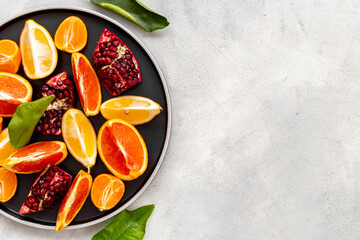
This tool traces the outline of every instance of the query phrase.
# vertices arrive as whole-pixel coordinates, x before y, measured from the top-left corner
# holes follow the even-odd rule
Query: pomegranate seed
[[[51,134],[51,130],[49,129],[48,129],[44,132],[46,132],[46,135],[50,135]]]
[[[131,57],[131,55],[127,54],[126,53],[125,58],[129,60]]]
[[[45,123],[43,126],[44,131],[45,130],[49,128],[49,124]]]
[[[51,134],[54,135],[56,131],[56,129],[54,128],[51,129]]]
[[[121,84],[117,82],[116,84],[115,82],[115,87],[118,88],[122,87],[121,86]]]
[[[43,92],[44,91],[48,91],[49,90],[48,86],[44,85],[42,87]]]
[[[109,55],[110,57],[115,58],[116,58],[118,54],[115,52],[110,52]]]
[[[99,51],[98,51],[94,53],[96,57],[101,57],[101,55]]]
[[[114,40],[113,43],[113,45],[117,47],[119,45],[120,41],[118,40]]]
[[[99,47],[101,49],[105,48],[105,46],[102,42],[101,44],[100,42]]]
[[[49,95],[52,95],[56,92],[54,90],[50,90],[46,93]]]
[[[61,93],[59,93],[58,98],[63,99],[64,97],[65,96]]]

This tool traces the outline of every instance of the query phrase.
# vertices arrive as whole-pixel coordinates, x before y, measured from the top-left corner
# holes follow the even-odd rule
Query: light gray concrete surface
[[[194,1],[142,0],[145,4],[167,17],[171,24],[164,30],[149,34],[119,16],[90,4],[89,0],[64,0],[60,1],[38,0],[1,0],[0,21],[30,9],[55,5],[78,6],[99,11],[119,21],[136,34],[147,46],[160,64],[168,83],[173,105],[173,128],[168,152],[159,173],[146,191],[129,209],[153,203],[156,207],[148,223],[145,239],[150,240],[250,239],[263,240],[276,239],[293,240],[314,239],[339,240],[360,239],[360,5],[359,1],[338,0],[278,1],[235,1]],[[109,221],[88,228],[57,233],[26,227],[0,215],[0,239],[88,239],[106,225]]]

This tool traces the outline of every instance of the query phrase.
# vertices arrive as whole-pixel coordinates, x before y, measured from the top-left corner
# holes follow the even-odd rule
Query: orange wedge
[[[12,154],[7,159],[3,161],[3,167],[13,172],[21,174],[29,174],[42,171],[48,164],[56,165],[62,162],[67,156],[67,151],[66,147],[64,143],[59,141],[50,141],[46,142],[38,142],[24,147],[18,150]]]
[[[142,137],[135,127],[126,121],[119,119],[112,119],[105,122],[103,126],[100,128],[97,141],[99,154],[102,160],[111,173],[123,180],[129,180],[136,179],[145,172],[148,162],[148,152],[144,141]]]
[[[52,38],[48,31],[42,26],[30,19],[26,21],[20,37],[20,47],[22,59],[22,63],[24,71],[28,78],[33,79],[39,79],[44,78],[50,75],[55,69],[57,64],[58,58],[57,50],[54,43]]]
[[[124,194],[125,190],[125,185],[122,180],[112,175],[108,174],[99,174],[95,179],[92,186],[91,191],[91,199],[94,205],[101,211],[108,210],[112,208],[120,201]]]
[[[8,39],[3,39],[5,40],[0,40],[0,71],[3,71],[12,73],[16,73],[18,70],[20,66],[21,58],[20,50],[16,42],[13,41]]]
[[[8,133],[8,128],[6,128],[2,130],[0,134],[0,166],[2,166],[3,162],[4,161],[13,153],[17,151],[17,149],[13,148],[10,142],[9,136]]]
[[[59,231],[67,227],[76,216],[82,207],[86,200],[90,192],[91,187],[92,183],[92,178],[90,174],[82,170],[80,170],[63,200],[58,213],[55,231]]]
[[[144,124],[152,120],[155,116],[159,114],[162,110],[161,106],[157,103],[148,98],[139,96],[133,96],[130,95],[126,96],[122,96],[110,99],[102,104],[100,110],[103,117],[109,120],[109,119],[120,118],[134,125]]]
[[[72,65],[72,69],[76,85],[79,95],[80,101],[84,110],[85,114],[88,116],[93,116],[98,114],[100,110],[100,106],[102,101],[102,97],[100,84],[96,74],[92,66],[87,58],[83,54],[79,53],[73,53],[71,59]]]
[[[75,159],[81,163],[90,171],[90,168],[95,164],[96,160],[97,153],[96,142],[96,134],[94,129],[89,119],[85,116],[83,112],[77,109],[72,108],[67,111],[63,116],[62,123],[62,132],[63,138],[66,144],[69,151]]]
[[[70,16],[63,21],[59,26],[55,34],[54,39],[56,47],[60,50],[70,53],[78,52],[84,48],[87,42],[88,35],[85,23],[78,17],[74,16]]]
[[[32,87],[29,82],[19,75],[5,72],[0,72],[0,116],[5,117],[11,117],[14,113],[18,105],[25,102],[31,101],[32,95],[32,91],[33,93]]]
[[[14,195],[16,191],[17,187],[17,179],[16,174],[2,167],[0,167],[0,202],[6,202],[11,199]]]

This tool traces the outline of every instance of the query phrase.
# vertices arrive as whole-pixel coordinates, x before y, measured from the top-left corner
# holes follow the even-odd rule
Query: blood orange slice
[[[80,170],[63,200],[58,213],[56,225],[55,230],[59,231],[67,227],[76,216],[82,207],[86,200],[90,192],[91,187],[92,183],[92,178],[90,174],[82,170]]]
[[[76,85],[79,95],[80,100],[85,113],[88,116],[93,116],[98,114],[100,110],[100,106],[102,101],[102,97],[100,84],[96,74],[89,61],[83,54],[79,53],[73,53],[71,58],[72,64],[72,69]]]
[[[14,113],[18,105],[22,104],[20,103],[31,101],[32,94],[33,90],[29,82],[25,79],[19,75],[5,72],[0,72],[0,116],[5,117],[11,117]]]
[[[66,147],[64,143],[59,141],[51,141],[47,142],[40,142],[32,144],[20,149],[15,152],[7,159],[3,162],[3,166],[7,169],[16,173],[24,174],[28,174],[42,171],[48,164],[56,165],[60,163],[65,159],[67,155],[67,151]]]
[[[8,128],[6,128],[0,132],[0,166],[2,165],[3,161],[7,159],[11,154],[17,151],[17,149],[13,148],[10,142],[8,131]]]
[[[91,199],[94,205],[101,211],[108,210],[112,208],[120,201],[124,194],[125,190],[125,186],[122,180],[112,175],[108,174],[99,174],[95,179],[91,189]]]
[[[17,187],[17,179],[16,174],[2,167],[0,167],[0,202],[6,202],[11,199],[14,195],[16,191]]]
[[[145,172],[148,162],[148,155],[145,143],[142,137],[135,127],[126,121],[119,119],[113,119],[104,123],[104,125],[100,128],[97,141],[98,145],[98,151],[101,158],[104,163],[111,173],[123,180],[129,180],[136,179]]]

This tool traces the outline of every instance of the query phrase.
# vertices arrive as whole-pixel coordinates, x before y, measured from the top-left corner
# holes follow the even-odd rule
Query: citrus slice
[[[32,93],[33,92],[32,87],[29,82],[19,75],[5,72],[0,72],[0,116],[5,117],[11,117],[14,113],[18,105],[22,104],[20,103],[31,101]]]
[[[16,73],[18,70],[20,66],[21,58],[20,50],[16,42],[13,41],[8,39],[3,39],[5,40],[0,40],[0,71],[3,71],[12,73]]]
[[[63,200],[60,207],[58,214],[57,219],[55,230],[59,231],[67,227],[76,216],[82,207],[86,200],[90,192],[91,187],[92,183],[92,178],[90,174],[82,170],[80,170]]]
[[[0,166],[2,166],[4,160],[5,160],[13,153],[17,151],[17,149],[13,148],[10,142],[8,131],[8,128],[4,128],[0,133]]]
[[[66,147],[64,143],[59,141],[51,141],[47,142],[38,142],[27,146],[18,150],[12,154],[4,161],[2,165],[7,169],[13,172],[21,174],[29,174],[42,171],[48,164],[56,165],[62,162],[67,156],[67,151]]]
[[[96,142],[96,134],[94,129],[89,119],[80,110],[72,108],[67,111],[64,115],[62,121],[62,132],[63,138],[67,146],[69,151],[75,159],[81,163],[90,171],[90,168],[95,164],[96,160],[97,153]]]
[[[87,42],[88,35],[85,23],[78,17],[74,16],[70,16],[63,21],[59,26],[55,34],[54,39],[56,47],[60,50],[70,53],[78,52],[84,48]]]
[[[142,137],[135,127],[123,120],[119,119],[112,119],[104,123],[104,125],[100,128],[97,141],[99,154],[102,160],[111,173],[123,180],[129,180],[136,179],[145,172],[148,162],[148,155],[145,143]]]
[[[112,208],[120,201],[124,194],[125,190],[125,185],[122,180],[112,175],[108,174],[99,174],[95,179],[92,186],[91,191],[91,199],[94,205],[101,211],[108,210]]]
[[[6,202],[11,199],[14,195],[16,191],[17,187],[17,179],[16,174],[2,167],[0,167],[0,202]]]
[[[72,64],[72,69],[76,85],[79,95],[80,101],[84,110],[85,114],[88,116],[93,116],[98,114],[99,112],[102,99],[100,83],[95,72],[87,58],[81,53],[73,53],[71,58]]]
[[[110,99],[102,104],[100,110],[103,117],[107,119],[120,118],[134,125],[144,124],[152,120],[155,116],[159,114],[162,110],[161,106],[157,103],[148,98],[139,96],[133,96],[129,95],[127,96],[122,96]]]
[[[40,79],[49,76],[55,69],[57,64],[58,58],[57,50],[54,43],[52,38],[48,31],[42,26],[30,19],[26,21],[20,37],[20,47],[23,67],[24,71],[28,78],[33,79]]]

